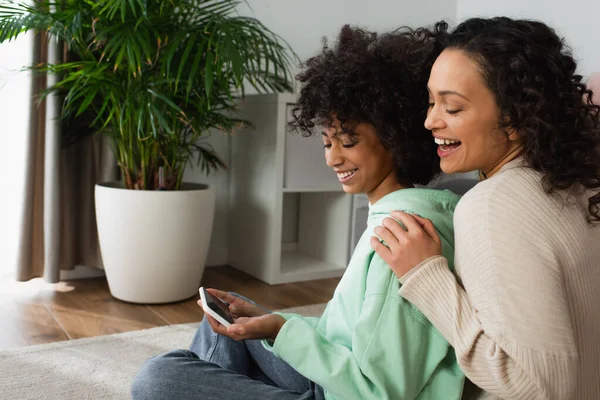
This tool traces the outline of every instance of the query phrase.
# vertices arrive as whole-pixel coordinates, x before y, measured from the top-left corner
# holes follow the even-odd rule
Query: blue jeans
[[[158,356],[147,361],[133,381],[131,394],[134,400],[200,399],[204,400],[221,399],[241,400],[260,399],[305,400],[312,399],[319,400],[324,399],[323,389],[297,372],[293,368],[264,348],[261,342],[256,340],[239,341],[214,333],[205,318],[198,328],[189,350],[177,350]]]

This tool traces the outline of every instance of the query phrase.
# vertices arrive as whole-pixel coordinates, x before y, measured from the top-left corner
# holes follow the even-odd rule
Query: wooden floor
[[[198,296],[182,302],[165,305],[137,305],[123,302],[115,299],[110,295],[105,278],[95,278],[63,282],[51,285],[38,280],[22,283],[8,282],[0,285],[0,350],[50,342],[96,336],[174,324],[196,322],[202,319],[203,313],[197,304]],[[270,309],[279,309],[325,302],[330,299],[339,279],[331,279],[270,286],[250,276],[230,267],[216,267],[206,269],[201,285],[228,291],[235,291]]]

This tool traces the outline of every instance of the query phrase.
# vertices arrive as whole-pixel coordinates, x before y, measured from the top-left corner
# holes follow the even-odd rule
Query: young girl
[[[270,313],[252,303],[220,291],[211,290],[212,294],[229,303],[236,322],[227,328],[208,316],[201,325],[189,351],[179,350],[152,359],[143,368],[134,382],[132,392],[134,399],[392,399],[460,399],[465,378],[458,367],[454,352],[443,337],[415,307],[397,296],[400,284],[390,269],[371,249],[369,241],[374,229],[392,210],[401,209],[431,219],[440,237],[439,243],[450,260],[453,255],[452,214],[459,197],[450,192],[414,188],[412,184],[426,184],[439,172],[439,162],[435,146],[422,125],[428,100],[424,89],[433,58],[433,45],[425,31],[401,31],[381,36],[345,26],[342,30],[336,48],[324,47],[321,53],[307,61],[305,71],[297,77],[303,85],[292,125],[307,135],[318,134],[322,136],[327,164],[334,170],[346,193],[366,193],[370,203],[368,226],[357,246],[346,272],[321,318],[307,318],[293,314]]]

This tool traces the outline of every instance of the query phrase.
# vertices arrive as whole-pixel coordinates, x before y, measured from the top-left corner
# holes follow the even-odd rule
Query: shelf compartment
[[[281,256],[280,277],[278,283],[303,281],[317,279],[322,279],[342,276],[346,267],[330,263],[309,255],[297,252],[282,252]]]
[[[282,281],[317,279],[342,275],[348,263],[350,242],[349,238],[352,198],[343,192],[304,192],[302,193],[283,193],[283,202],[282,236],[280,272]]]

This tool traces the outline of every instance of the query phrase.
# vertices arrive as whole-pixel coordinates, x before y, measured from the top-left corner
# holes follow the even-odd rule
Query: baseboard
[[[73,280],[91,278],[102,277],[106,276],[104,270],[97,268],[86,266],[81,265],[76,267],[72,270],[61,270],[60,275],[60,281],[69,280]]]

